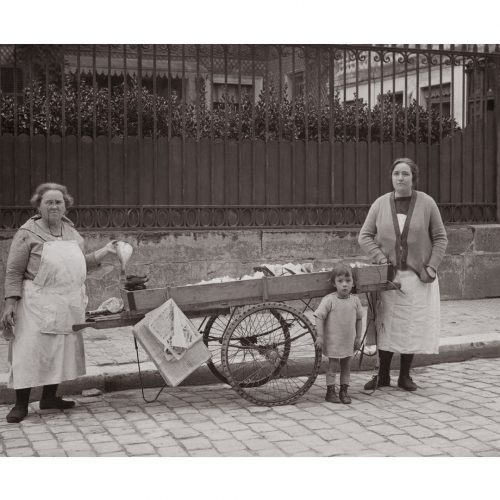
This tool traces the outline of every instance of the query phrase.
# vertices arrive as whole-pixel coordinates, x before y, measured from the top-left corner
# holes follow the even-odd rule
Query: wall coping
[[[351,227],[333,227],[275,228],[223,228],[217,229],[213,228],[205,229],[198,228],[194,229],[174,229],[164,230],[156,228],[152,229],[136,228],[108,228],[99,230],[95,229],[76,228],[81,234],[105,234],[116,233],[141,234],[170,235],[200,233],[229,233],[233,232],[248,233],[253,233],[257,232],[268,233],[312,232],[347,233],[359,232],[361,228],[357,226]],[[473,230],[480,229],[500,229],[500,223],[491,223],[489,224],[445,224],[446,230],[461,229],[469,229]],[[10,239],[16,233],[17,229],[0,229],[0,240]]]

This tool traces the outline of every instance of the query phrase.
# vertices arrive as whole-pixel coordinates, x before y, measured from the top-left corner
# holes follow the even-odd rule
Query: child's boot
[[[350,397],[347,392],[348,386],[347,384],[342,384],[340,387],[339,396],[338,396],[340,400],[343,404],[351,404],[352,401]]]
[[[327,388],[326,396],[325,397],[325,401],[332,403],[339,403],[341,402],[337,394],[335,389],[335,385],[328,385]]]

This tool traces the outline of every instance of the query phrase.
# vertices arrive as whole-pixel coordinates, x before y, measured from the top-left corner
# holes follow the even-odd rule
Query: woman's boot
[[[19,423],[27,416],[28,412],[28,407],[31,388],[26,388],[22,389],[16,389],[16,400],[15,405],[7,415],[6,419],[8,423]]]
[[[390,369],[393,353],[392,351],[379,350],[379,368],[378,375],[374,376],[369,382],[364,385],[364,390],[374,390],[379,387],[390,386]]]
[[[56,396],[58,384],[44,385],[43,388],[42,395],[39,404],[40,409],[44,410],[47,409],[56,409],[63,410],[72,408],[76,405],[74,401],[68,401]]]
[[[400,354],[400,373],[398,381],[398,386],[403,389],[409,391],[416,391],[418,387],[413,381],[409,374],[414,355],[412,354]]]

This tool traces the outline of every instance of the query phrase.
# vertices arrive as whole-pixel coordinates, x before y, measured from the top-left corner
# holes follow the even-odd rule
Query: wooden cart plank
[[[241,306],[270,301],[286,301],[321,297],[335,290],[329,282],[330,271],[275,277],[267,277],[247,280],[174,287],[170,287],[132,291],[122,291],[122,297],[127,309],[132,311],[141,309],[150,310],[159,306],[171,297],[184,312],[194,313],[199,312],[202,316],[205,310]],[[372,283],[362,279],[354,292],[359,293],[387,290],[394,287],[390,285],[384,288],[387,278],[387,272],[385,276],[380,269],[370,271]]]
[[[116,328],[129,326],[133,326],[144,318],[145,314],[152,309],[146,309],[148,310],[132,311],[124,311],[120,313],[109,315],[96,316],[88,319],[84,323],[72,325],[73,331],[79,331],[86,328],[101,329]],[[226,308],[217,308],[204,310],[202,316],[223,315],[230,315],[230,310]],[[200,317],[200,311],[183,311],[188,318],[195,318]]]
[[[323,272],[228,282],[176,287],[170,287],[132,291],[121,290],[124,303],[129,310],[115,315],[98,316],[88,319],[85,323],[74,325],[72,330],[77,331],[86,328],[103,329],[134,325],[142,319],[146,313],[160,306],[171,297],[189,318],[226,314],[230,314],[230,308],[266,302],[283,302],[295,300],[322,297],[334,291],[329,281],[330,271]],[[377,292],[398,289],[401,285],[389,281],[363,284],[357,284],[352,293],[360,293]],[[378,279],[382,279],[380,273],[376,272],[373,276]]]
[[[250,280],[188,286],[170,287],[122,292],[122,297],[130,310],[145,309],[155,309],[171,297],[183,311],[203,311],[209,309],[222,308],[250,304],[267,300],[263,294],[262,279]]]

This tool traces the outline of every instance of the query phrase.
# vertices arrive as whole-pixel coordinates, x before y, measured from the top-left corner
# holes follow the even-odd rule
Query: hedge
[[[312,96],[299,96],[292,101],[287,97],[286,88],[280,94],[274,86],[262,91],[254,106],[250,96],[243,93],[240,103],[228,98],[219,106],[213,109],[205,102],[204,81],[200,81],[200,102],[198,106],[192,103],[185,104],[174,95],[170,101],[164,97],[156,96],[156,136],[168,136],[170,110],[171,137],[245,139],[254,138],[267,140],[286,139],[306,140],[306,121],[308,140],[330,139],[330,123],[334,124],[333,134],[335,141],[371,141],[427,142],[429,138],[432,143],[452,134],[459,127],[454,119],[440,115],[437,109],[426,110],[414,100],[406,107],[393,101],[392,94],[386,93],[371,110],[366,103],[342,103],[338,95],[334,96],[332,112],[328,102],[320,106]],[[75,77],[67,76],[64,89],[64,98],[60,87],[50,83],[48,88],[38,80],[24,90],[24,102],[17,107],[17,133],[30,133],[30,117],[32,117],[32,134],[62,134],[62,104],[64,99],[65,135],[78,134],[78,116],[80,116],[80,134],[90,136],[94,135],[94,106],[95,110],[95,135],[124,136],[124,101],[127,109],[127,135],[138,135],[138,103],[142,105],[142,135],[151,137],[154,132],[154,94],[146,88],[140,88],[133,79],[126,87],[122,84],[113,87],[109,101],[107,88],[96,88],[82,78],[80,86],[80,107]],[[0,94],[1,133],[14,133],[14,99]]]

